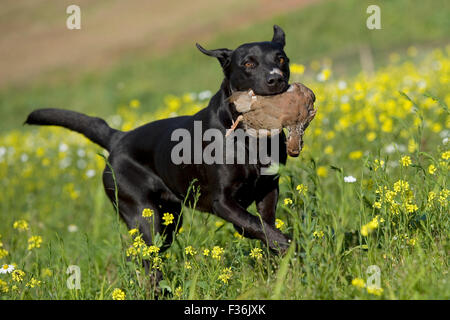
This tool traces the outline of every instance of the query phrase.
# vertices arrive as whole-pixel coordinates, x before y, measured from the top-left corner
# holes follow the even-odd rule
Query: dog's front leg
[[[276,214],[277,203],[279,195],[278,179],[275,179],[271,176],[266,178],[261,179],[258,183],[255,192],[256,195],[255,200],[256,207],[259,214],[261,215],[262,219],[272,226],[275,226]]]
[[[213,204],[213,210],[216,215],[232,223],[243,231],[245,237],[259,239],[268,245],[272,250],[284,252],[289,246],[289,239],[273,226],[253,215],[243,208],[234,200],[227,198],[222,198],[219,200],[215,200]]]

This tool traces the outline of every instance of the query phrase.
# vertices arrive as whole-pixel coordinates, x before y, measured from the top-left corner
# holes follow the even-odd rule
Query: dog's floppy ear
[[[212,50],[207,50],[205,49],[197,43],[196,44],[197,48],[204,54],[209,56],[216,57],[219,61],[223,69],[224,69],[229,65],[231,57],[233,50],[228,49],[224,48]]]
[[[272,39],[272,43],[273,42],[280,44],[284,49],[285,43],[285,34],[281,27],[277,26],[279,25],[274,25],[273,30],[274,28],[274,34]]]

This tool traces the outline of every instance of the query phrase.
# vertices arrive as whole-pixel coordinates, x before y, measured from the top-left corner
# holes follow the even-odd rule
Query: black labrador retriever
[[[114,174],[118,189],[118,204],[120,215],[129,228],[138,228],[148,246],[152,243],[152,235],[166,230],[163,250],[170,246],[176,227],[182,225],[173,223],[167,226],[163,225],[163,214],[167,212],[173,214],[175,221],[179,221],[182,203],[193,180],[201,190],[197,205],[200,211],[211,212],[229,222],[246,237],[260,239],[274,251],[285,251],[289,245],[290,240],[274,226],[277,202],[279,194],[278,176],[261,174],[262,163],[227,164],[221,163],[174,163],[171,158],[172,151],[178,142],[173,140],[173,131],[182,128],[193,135],[199,122],[203,133],[208,129],[217,129],[223,137],[239,114],[228,100],[233,91],[243,91],[251,89],[258,95],[272,95],[281,93],[287,90],[290,73],[289,68],[289,61],[283,49],[285,45],[285,35],[282,29],[275,25],[272,41],[249,43],[244,44],[233,50],[226,49],[206,50],[197,44],[198,49],[204,54],[217,58],[222,66],[225,77],[218,92],[213,96],[206,108],[191,116],[183,116],[155,121],[128,132],[123,132],[110,128],[104,120],[68,110],[54,109],[39,109],[32,112],[24,123],[35,125],[56,125],[81,133],[94,142],[109,151],[109,162]],[[108,165],[103,172],[104,189],[111,201],[115,203],[115,181]],[[279,150],[272,150],[279,153],[278,161],[284,164],[287,158],[285,134],[281,132],[267,139],[277,139]],[[192,147],[192,159],[204,150],[207,144],[203,141]],[[250,213],[246,209],[255,201],[260,218]],[[150,220],[141,216],[144,208],[151,208],[154,213]],[[150,227],[154,228],[152,233]]]

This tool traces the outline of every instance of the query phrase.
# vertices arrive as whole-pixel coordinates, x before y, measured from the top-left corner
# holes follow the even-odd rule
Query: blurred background
[[[104,117],[112,113],[120,104],[128,104],[131,99],[138,99],[145,113],[161,107],[164,97],[169,94],[179,95],[188,92],[217,91],[223,74],[216,60],[203,55],[195,49],[195,41],[210,49],[220,47],[234,48],[245,42],[271,40],[273,24],[278,24],[285,30],[287,38],[286,51],[292,62],[305,65],[305,84],[323,64],[332,69],[335,77],[362,72],[370,73],[391,59],[401,59],[409,49],[411,55],[447,45],[450,38],[450,6],[448,0],[411,1],[407,0],[374,1],[356,0],[325,1],[315,0],[251,0],[247,1],[229,0],[214,1],[200,0],[183,1],[167,0],[96,0],[70,0],[2,0],[0,14],[0,116],[2,120],[1,131],[19,128],[29,111],[42,107],[56,107],[76,110]],[[69,30],[66,26],[66,7],[75,3],[81,7],[81,30]],[[381,7],[381,30],[370,30],[366,28],[367,8],[371,3]]]

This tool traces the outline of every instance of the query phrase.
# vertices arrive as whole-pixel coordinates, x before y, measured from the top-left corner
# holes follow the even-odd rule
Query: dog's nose
[[[279,84],[279,83],[283,81],[283,77],[281,75],[277,74],[269,74],[267,78],[267,84],[270,86],[274,86]]]

